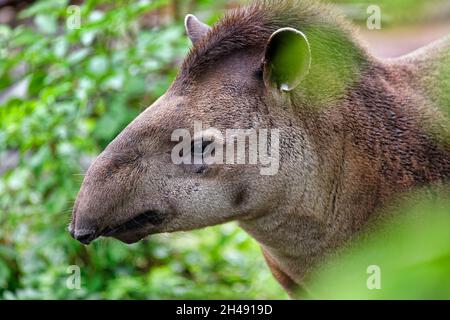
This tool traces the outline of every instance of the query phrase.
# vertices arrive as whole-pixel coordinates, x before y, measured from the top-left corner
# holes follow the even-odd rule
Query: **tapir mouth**
[[[115,227],[108,227],[99,235],[101,236],[110,237],[114,237],[118,235],[138,230],[150,224],[154,226],[160,225],[165,219],[165,215],[158,211],[154,210],[148,210]]]
[[[93,232],[88,230],[89,232],[76,232],[73,227],[69,227],[69,231],[72,236],[83,244],[87,245],[99,237],[113,237],[126,243],[133,243],[138,241],[145,237],[148,233],[145,227],[150,226],[155,227],[161,224],[166,219],[167,215],[155,210],[148,210],[116,226],[110,226]]]

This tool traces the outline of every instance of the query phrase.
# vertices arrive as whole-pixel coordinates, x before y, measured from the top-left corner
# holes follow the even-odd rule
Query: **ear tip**
[[[280,33],[291,32],[289,33],[294,33],[300,36],[308,43],[309,43],[307,36],[303,33],[303,32],[291,27],[284,27],[275,31],[271,36],[271,38],[276,36],[280,34]]]
[[[195,15],[191,14],[187,14],[185,17],[185,29],[188,36],[191,40],[193,44],[194,44],[200,41],[208,32],[211,28],[211,27],[199,20]]]
[[[186,14],[184,21],[186,26],[187,25],[192,21],[194,21],[198,20],[195,15],[194,15],[190,13]]]

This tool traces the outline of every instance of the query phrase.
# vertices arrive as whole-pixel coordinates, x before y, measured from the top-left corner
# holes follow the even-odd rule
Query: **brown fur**
[[[71,230],[75,237],[86,243],[101,235],[113,236],[126,242],[135,242],[149,234],[193,229],[235,220],[262,245],[265,257],[275,277],[290,292],[294,284],[304,284],[313,268],[329,254],[341,247],[398,196],[414,187],[448,183],[450,179],[450,144],[438,134],[448,129],[448,121],[443,110],[449,106],[440,104],[450,84],[433,82],[443,63],[450,60],[450,39],[444,40],[418,53],[398,60],[380,61],[370,56],[354,37],[352,29],[331,8],[308,1],[282,1],[277,3],[261,2],[233,12],[215,25],[201,40],[195,39],[194,46],[169,91],[137,118],[113,141],[92,165],[83,183],[74,208]],[[260,176],[257,166],[212,165],[200,167],[193,165],[173,165],[169,153],[173,146],[169,135],[177,128],[192,128],[194,119],[221,130],[229,128],[279,128],[282,136],[280,143],[280,170],[276,176]],[[291,27],[305,32],[311,42],[312,64],[308,77],[292,92],[282,93],[266,86],[262,79],[264,49],[271,34],[282,27]],[[146,219],[146,224],[127,228],[136,219]]]

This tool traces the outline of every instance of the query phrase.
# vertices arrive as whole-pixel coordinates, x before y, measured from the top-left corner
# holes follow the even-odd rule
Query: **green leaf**
[[[56,33],[58,27],[57,24],[57,20],[55,16],[46,14],[40,14],[35,17],[34,21],[37,27],[42,33],[47,34],[52,34]]]

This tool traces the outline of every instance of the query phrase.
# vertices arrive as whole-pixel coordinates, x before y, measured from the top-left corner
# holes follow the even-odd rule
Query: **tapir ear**
[[[188,14],[185,18],[185,26],[186,32],[191,41],[194,45],[200,41],[208,32],[211,28],[211,27],[205,24],[199,20],[193,15],[192,14]]]
[[[308,75],[311,64],[311,52],[309,43],[305,35],[301,32],[292,28],[281,28],[274,32],[269,39],[266,47],[264,61],[264,71],[263,71],[265,86],[273,86],[282,91],[291,91],[300,84],[300,82]]]

